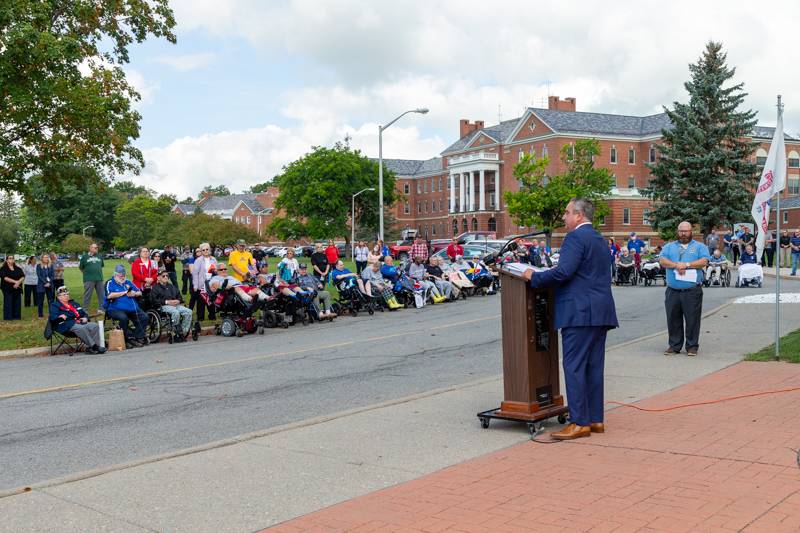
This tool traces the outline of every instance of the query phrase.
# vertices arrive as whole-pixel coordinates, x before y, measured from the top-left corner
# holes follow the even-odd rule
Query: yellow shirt
[[[235,250],[230,253],[228,260],[229,266],[235,266],[240,271],[247,272],[249,265],[255,265],[255,261],[250,251],[241,252],[237,250]],[[244,277],[235,270],[231,269],[228,273],[240,281],[244,281]]]

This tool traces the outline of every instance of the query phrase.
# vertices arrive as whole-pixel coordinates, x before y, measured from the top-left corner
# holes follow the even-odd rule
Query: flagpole
[[[775,314],[776,318],[775,335],[775,360],[780,361],[780,283],[781,279],[780,266],[780,246],[778,245],[776,251],[778,251],[778,259],[776,263],[776,275]],[[776,202],[776,243],[780,243],[781,227],[781,223],[780,200],[782,192],[778,190]],[[781,95],[777,95],[778,123],[779,128],[782,126],[782,110]]]

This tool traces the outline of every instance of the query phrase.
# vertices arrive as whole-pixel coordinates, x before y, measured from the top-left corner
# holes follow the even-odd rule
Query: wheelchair
[[[161,311],[160,309],[151,308],[144,312],[148,316],[148,321],[145,327],[145,333],[146,337],[150,343],[155,343],[159,342],[163,334],[167,335],[168,344],[173,344],[176,337],[179,333],[169,314]],[[201,325],[199,321],[195,321],[190,330],[190,334],[193,341],[197,341],[201,330]]]
[[[722,267],[718,283],[714,282],[707,278],[703,282],[704,287],[712,287],[717,286],[726,287],[730,287],[732,279],[731,270],[729,267]]]
[[[627,268],[627,277],[624,273],[625,269],[617,266],[616,272],[616,276],[614,281],[615,285],[620,286],[625,284],[629,284],[632,286],[638,286],[640,274],[639,271],[634,264]]]

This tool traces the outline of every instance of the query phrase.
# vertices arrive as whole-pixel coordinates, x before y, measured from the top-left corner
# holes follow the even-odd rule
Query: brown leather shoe
[[[687,348],[687,356],[696,356],[698,353],[698,348],[694,347],[692,348]]]
[[[669,347],[665,350],[664,355],[668,356],[678,354],[679,352],[674,350],[672,347]]]
[[[551,437],[556,440],[570,440],[585,437],[589,437],[591,433],[590,426],[579,426],[573,423],[572,423],[559,431],[551,433]]]
[[[602,423],[591,423],[590,426],[590,431],[593,433],[604,433],[605,429],[604,428],[604,424]]]

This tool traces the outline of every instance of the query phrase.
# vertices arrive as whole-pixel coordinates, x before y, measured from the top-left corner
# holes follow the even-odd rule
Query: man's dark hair
[[[570,200],[573,204],[573,211],[582,213],[588,222],[593,222],[593,218],[595,210],[595,206],[591,200],[584,198],[574,198]]]

